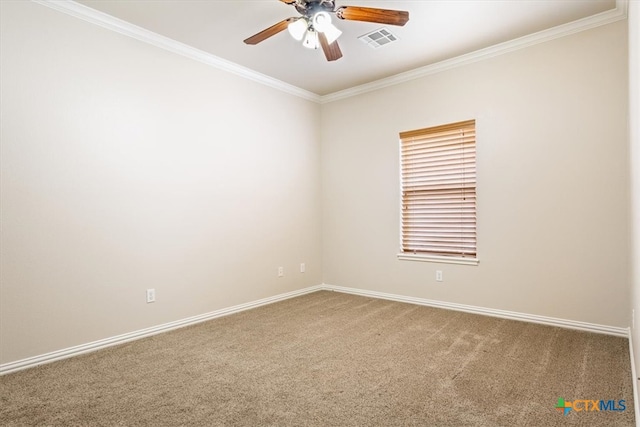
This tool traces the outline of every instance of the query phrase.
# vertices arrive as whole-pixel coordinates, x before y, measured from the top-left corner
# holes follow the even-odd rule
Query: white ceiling
[[[308,50],[284,31],[254,46],[243,44],[244,39],[286,18],[300,15],[293,7],[276,0],[81,0],[80,3],[135,25],[318,95],[326,95],[435,63],[615,9],[616,0],[439,0],[403,1],[336,0],[336,6],[361,6],[409,11],[410,21],[403,27],[386,26],[401,40],[377,49],[370,48],[357,38],[384,26],[379,24],[334,19],[334,23],[343,33],[339,41],[344,56],[336,61],[327,63],[322,50]]]

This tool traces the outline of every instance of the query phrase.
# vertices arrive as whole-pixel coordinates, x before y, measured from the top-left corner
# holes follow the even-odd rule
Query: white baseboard
[[[522,321],[585,331],[623,337],[629,337],[628,328],[616,327],[550,317],[500,310],[468,305],[405,296],[374,291],[323,284],[320,289],[364,296],[414,304],[460,311],[469,313]]]
[[[213,319],[284,300],[321,290],[333,291],[369,297],[447,309],[502,318],[529,322],[580,330],[630,338],[629,329],[534,315],[445,302],[345,287],[322,284],[287,293],[282,294],[188,318],[116,336],[4,364],[0,365],[0,375],[6,374],[109,347]],[[632,362],[632,369],[636,369]]]
[[[634,354],[631,328],[627,328],[628,332],[629,349],[631,368],[633,391],[634,405],[634,409],[636,424],[636,426],[640,425],[640,402],[638,402],[638,383],[637,370],[636,370]]]
[[[187,326],[195,324],[273,303],[321,290],[321,285],[306,288],[234,306],[160,325],[120,335],[36,356],[0,365],[0,375],[6,374],[67,358],[121,344]]]

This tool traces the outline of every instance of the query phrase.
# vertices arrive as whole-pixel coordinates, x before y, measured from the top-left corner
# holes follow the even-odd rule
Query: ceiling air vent
[[[378,48],[389,44],[398,40],[397,36],[393,34],[386,28],[381,28],[370,33],[358,37],[361,41],[373,48]]]

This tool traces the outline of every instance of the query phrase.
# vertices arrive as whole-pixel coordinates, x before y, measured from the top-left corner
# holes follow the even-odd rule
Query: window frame
[[[399,206],[400,217],[399,226],[399,252],[397,256],[399,260],[444,263],[467,265],[479,265],[478,255],[477,210],[478,206],[477,201],[477,179],[475,172],[477,169],[477,128],[475,119],[433,126],[426,128],[403,132],[399,132],[399,142],[398,146],[399,152],[400,179]],[[474,189],[474,230],[475,254],[466,256],[461,252],[457,254],[446,255],[441,253],[424,251],[425,252],[406,251],[404,239],[405,233],[404,211],[405,207],[405,184],[403,176],[405,169],[405,165],[403,157],[403,148],[405,140],[414,136],[418,136],[445,130],[469,128],[468,127],[473,126],[474,134],[473,146],[474,152],[474,178],[475,182]]]

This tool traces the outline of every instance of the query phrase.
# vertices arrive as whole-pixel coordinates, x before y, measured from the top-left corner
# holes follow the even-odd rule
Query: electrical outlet
[[[443,281],[443,272],[441,270],[437,270],[436,273],[436,281],[441,282]]]
[[[305,273],[306,269],[305,263],[301,263],[300,266],[300,271],[301,273]]]
[[[278,277],[283,277],[284,275],[284,271],[283,267],[278,267]]]
[[[146,292],[146,301],[147,303],[151,303],[155,302],[156,297],[155,290],[156,289],[147,289]]]

